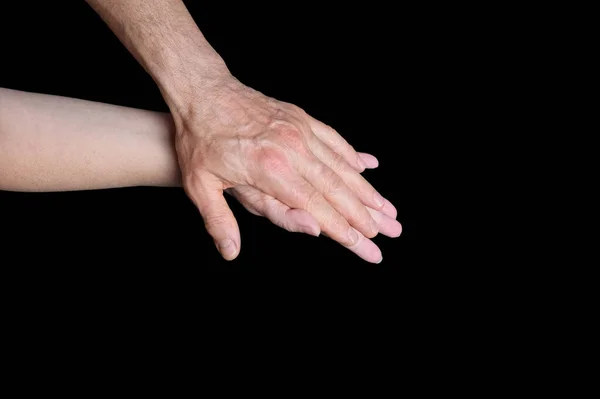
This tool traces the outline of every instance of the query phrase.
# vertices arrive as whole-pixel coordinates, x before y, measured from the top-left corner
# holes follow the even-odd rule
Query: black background
[[[297,104],[317,118],[335,127],[357,150],[372,153],[380,160],[380,168],[364,173],[371,183],[397,207],[404,232],[400,238],[375,237],[374,241],[382,249],[384,260],[380,265],[371,265],[327,238],[288,233],[264,219],[251,215],[233,199],[227,197],[241,227],[242,254],[233,262],[223,261],[204,229],[201,217],[181,189],[144,187],[61,193],[0,193],[0,216],[4,235],[2,245],[7,260],[13,254],[18,262],[75,264],[87,271],[91,260],[104,266],[97,273],[113,270],[187,273],[197,270],[291,270],[329,271],[416,268],[437,249],[429,237],[434,229],[447,234],[445,227],[433,228],[430,204],[444,201],[424,194],[434,182],[430,179],[431,157],[447,132],[439,132],[439,125],[449,117],[438,110],[449,98],[444,85],[452,84],[449,74],[457,52],[452,40],[443,36],[448,24],[439,25],[445,10],[411,6],[394,6],[375,3],[326,7],[305,4],[280,8],[248,2],[233,5],[222,2],[186,1],[190,12],[211,44],[225,60],[233,74],[244,83],[274,97]],[[0,87],[65,96],[160,111],[168,111],[155,84],[104,23],[84,1],[21,3],[3,9],[0,27],[1,42]]]

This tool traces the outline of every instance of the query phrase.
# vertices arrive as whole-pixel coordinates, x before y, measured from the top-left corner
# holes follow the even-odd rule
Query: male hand
[[[297,106],[276,100],[244,85],[230,75],[219,79],[204,87],[200,96],[187,98],[185,108],[178,108],[173,112],[176,128],[176,147],[185,191],[198,208],[204,220],[207,230],[224,258],[230,261],[238,255],[240,248],[240,236],[237,223],[223,195],[225,189],[248,186],[288,208],[305,211],[312,216],[323,233],[348,248],[355,248],[367,238],[372,238],[379,232],[382,213],[395,219],[395,209],[359,174],[365,169],[366,163],[343,138],[331,128],[311,117]],[[382,258],[372,260],[373,254],[371,250],[368,261],[377,262]],[[399,234],[399,224],[392,229]]]
[[[298,107],[271,98],[242,84],[231,75],[224,61],[207,41],[181,0],[87,0],[156,82],[170,110],[176,125],[176,145],[184,189],[201,212],[207,229],[225,259],[234,259],[240,251],[240,237],[237,223],[223,196],[225,189],[249,186],[293,209],[306,211],[315,219],[323,233],[349,248],[355,248],[363,237],[374,237],[381,228],[368,208],[395,218],[393,208],[360,174],[366,166],[351,146],[331,128],[311,117]]]

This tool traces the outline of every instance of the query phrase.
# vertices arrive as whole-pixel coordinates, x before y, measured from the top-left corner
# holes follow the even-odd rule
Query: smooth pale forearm
[[[213,83],[230,74],[223,60],[206,40],[181,0],[87,0],[88,4],[96,11],[137,60],[154,79],[174,115],[187,113],[189,104],[194,98],[202,97],[202,92]]]
[[[173,143],[173,122],[169,114],[131,108],[83,100],[0,88],[0,189],[14,191],[62,191],[141,186],[179,186],[180,175]]]

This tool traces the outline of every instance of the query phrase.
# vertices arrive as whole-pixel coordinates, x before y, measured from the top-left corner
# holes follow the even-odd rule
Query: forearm
[[[180,178],[173,142],[173,123],[169,114],[63,97],[24,92],[0,88],[0,189],[15,191],[62,191],[109,188],[132,186],[178,186]]]
[[[177,111],[185,112],[186,102],[195,96],[197,92],[229,73],[223,60],[206,40],[181,0],[87,0],[88,4],[97,12],[138,61],[155,80],[172,112]]]

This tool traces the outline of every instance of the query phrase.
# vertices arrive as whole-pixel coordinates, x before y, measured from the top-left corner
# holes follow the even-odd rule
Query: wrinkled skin
[[[395,220],[396,210],[360,174],[369,162],[373,168],[378,160],[367,154],[359,154],[333,129],[311,117],[297,106],[274,99],[244,85],[231,76],[210,86],[199,101],[189,101],[192,107],[174,115],[176,127],[176,145],[184,189],[201,213],[207,229],[224,258],[230,260],[238,255],[240,248],[240,236],[237,223],[223,196],[225,189],[235,196],[250,212],[267,217],[276,224],[291,231],[301,231],[316,235],[321,232],[352,250],[364,259],[375,263],[381,261],[381,252],[370,239],[380,232],[390,236],[399,236],[401,225]]]

